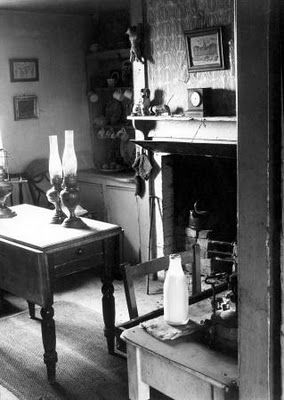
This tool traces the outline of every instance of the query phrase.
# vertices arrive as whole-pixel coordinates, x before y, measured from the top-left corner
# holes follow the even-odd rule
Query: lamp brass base
[[[66,217],[67,217],[63,211],[62,212],[61,203],[60,192],[62,189],[61,185],[62,181],[62,177],[56,176],[52,179],[52,182],[53,186],[46,192],[46,196],[49,202],[54,205],[55,208],[54,213],[50,221],[51,224],[61,224]]]
[[[0,168],[0,218],[11,218],[16,216],[16,212],[13,211],[8,207],[5,204],[6,201],[11,194],[13,190],[13,186],[11,182],[7,180],[4,180],[3,169]]]
[[[4,205],[5,206],[0,206],[0,218],[11,218],[16,216],[17,215],[16,212],[11,210],[11,209]]]
[[[88,226],[83,222],[81,218],[72,216],[71,216],[63,220],[62,226],[67,228],[82,229],[88,229]]]
[[[62,224],[63,221],[67,218],[64,212],[60,209],[61,210],[55,209],[55,211],[50,221],[51,224]]]
[[[89,229],[89,227],[83,222],[81,218],[77,217],[75,214],[75,210],[80,201],[79,188],[77,185],[77,179],[76,175],[67,175],[64,179],[64,189],[60,193],[60,197],[63,205],[68,209],[69,213],[69,217],[63,221],[62,226],[67,228],[82,229]]]

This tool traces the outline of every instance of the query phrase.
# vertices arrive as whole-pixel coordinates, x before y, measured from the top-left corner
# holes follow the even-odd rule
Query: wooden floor
[[[73,302],[101,313],[101,281],[94,271],[90,270],[66,277],[56,282],[55,295],[54,301],[62,301]],[[154,309],[162,306],[162,291],[163,283],[161,280],[155,281],[150,281],[150,295],[146,295],[146,282],[144,277],[135,284],[137,290],[136,292],[138,309],[141,313],[145,313]],[[115,288],[116,310],[116,324],[127,321],[129,318],[125,298],[123,284],[120,280],[114,283]],[[27,304],[25,300],[18,298],[6,293],[5,298],[15,309],[19,311],[27,309]],[[200,312],[202,305],[196,307],[190,310],[192,319],[200,319]],[[0,387],[0,399],[11,400],[18,400],[12,394],[9,398],[9,393],[1,391],[5,389]],[[165,400],[169,398],[153,390],[153,399],[158,400]],[[128,396],[122,399],[110,399],[106,397],[107,400],[127,400]],[[105,383],[107,393],[107,386],[108,378],[106,373]],[[210,302],[208,299],[207,308]],[[123,362],[127,362],[125,358]]]
[[[55,295],[54,302],[63,301],[74,302],[83,306],[88,307],[101,314],[101,283],[100,279],[93,270],[89,270],[70,276],[64,278],[56,283]],[[138,305],[142,313],[152,310],[156,307],[162,306],[162,295],[161,293],[162,283],[151,282],[151,293],[158,292],[157,294],[146,295],[146,283],[144,278],[137,284],[138,294]],[[123,285],[120,281],[115,281],[116,316],[116,323],[127,321],[129,319],[126,304]],[[20,311],[27,310],[27,304],[25,300],[11,295],[5,292],[5,301],[12,305],[11,309],[11,313]],[[17,397],[10,393],[4,388],[0,386],[0,399],[11,400],[17,400]],[[169,398],[160,394],[154,390],[154,399],[161,400]],[[105,380],[106,392],[108,394],[108,378],[106,373]],[[106,395],[105,399],[112,400],[127,400],[127,398],[119,399],[111,399]],[[126,358],[121,361],[126,364]],[[3,314],[7,315],[7,311]]]

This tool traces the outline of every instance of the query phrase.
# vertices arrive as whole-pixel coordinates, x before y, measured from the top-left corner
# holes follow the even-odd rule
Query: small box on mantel
[[[212,89],[210,88],[192,88],[188,89],[188,108],[185,113],[186,116],[191,117],[201,117],[212,116],[212,108],[211,97]]]

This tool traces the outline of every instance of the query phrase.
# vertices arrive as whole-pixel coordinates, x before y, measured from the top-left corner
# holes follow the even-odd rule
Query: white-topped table
[[[90,219],[82,218],[88,229],[77,229],[65,228],[60,225],[49,224],[53,211],[47,209],[25,204],[11,207],[17,214],[14,218],[6,219],[0,219],[0,288],[8,291],[17,296],[24,298],[31,304],[37,304],[41,306],[43,347],[45,351],[44,356],[49,381],[54,383],[57,358],[55,346],[56,340],[53,305],[53,292],[54,280],[58,277],[65,276],[83,269],[103,263],[103,267],[101,271],[103,316],[105,325],[105,333],[109,352],[114,354],[115,326],[115,310],[113,280],[116,272],[118,272],[120,251],[119,246],[122,229],[119,226]]]

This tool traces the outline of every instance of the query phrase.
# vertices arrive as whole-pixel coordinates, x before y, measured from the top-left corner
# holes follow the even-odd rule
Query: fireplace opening
[[[189,225],[190,210],[193,210],[197,201],[199,210],[207,211],[207,216],[202,229],[208,230],[208,238],[214,240],[232,242],[236,241],[237,229],[237,170],[236,159],[199,156],[192,156],[172,154],[162,157],[162,164],[163,182],[162,186],[163,200],[163,216],[164,246],[165,253],[169,253],[175,251],[183,251],[186,247],[186,229]]]

